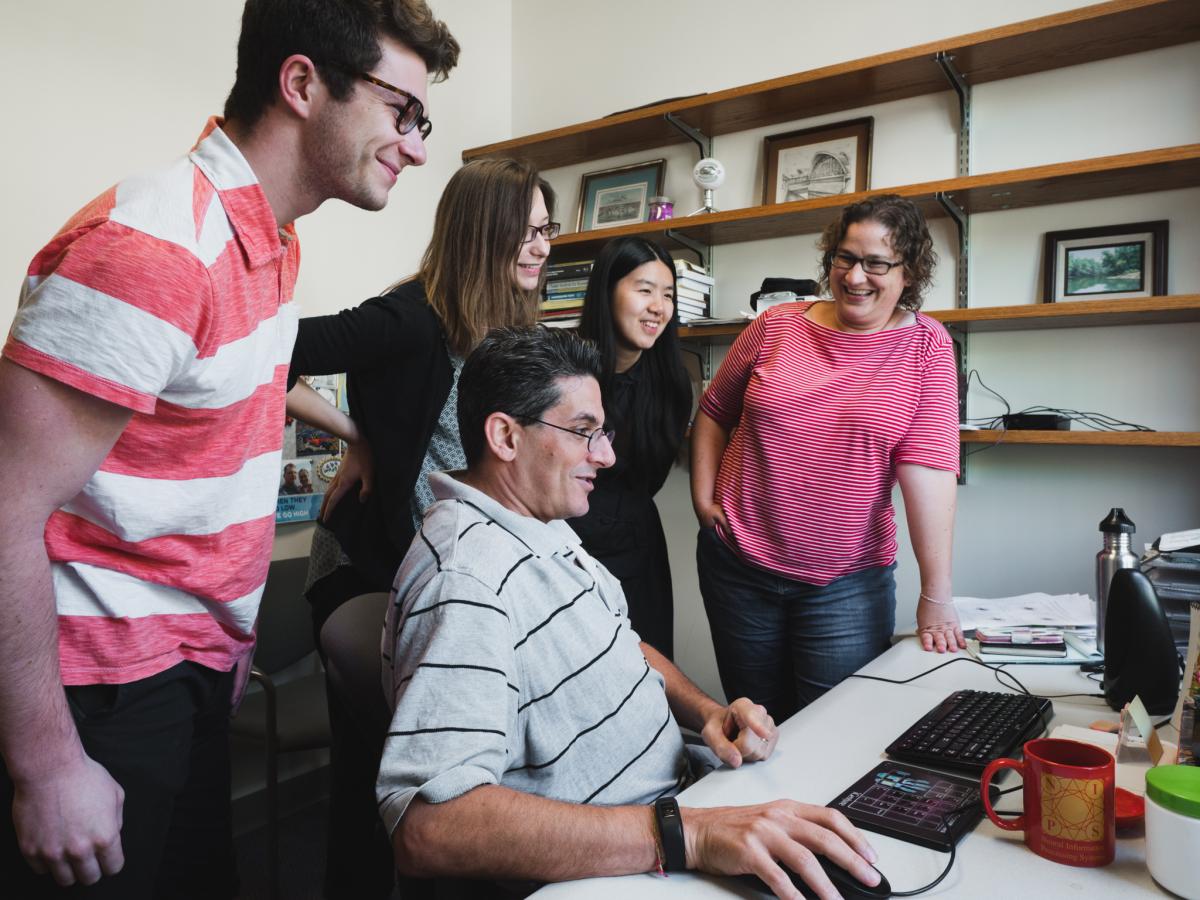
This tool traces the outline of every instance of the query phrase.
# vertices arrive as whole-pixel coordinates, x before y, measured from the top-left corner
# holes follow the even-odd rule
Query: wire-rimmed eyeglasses
[[[615,429],[601,427],[591,431],[569,428],[552,423],[533,416],[516,416],[524,420],[537,423],[574,435],[587,441],[587,452],[592,453],[595,449],[595,441],[602,437],[611,447],[615,438]]]

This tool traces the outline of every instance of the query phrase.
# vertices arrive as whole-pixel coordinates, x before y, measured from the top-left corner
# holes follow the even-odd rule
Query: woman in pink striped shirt
[[[918,206],[896,195],[881,195],[849,206],[821,237],[822,277],[833,302],[787,304],[767,309],[739,336],[701,402],[692,437],[692,495],[701,528],[697,553],[701,589],[712,631],[723,687],[728,696],[747,696],[764,705],[779,722],[888,648],[894,628],[896,533],[891,494],[899,482],[922,583],[916,617],[923,647],[940,652],[966,647],[951,600],[951,550],[958,457],[957,373],[952,341],[940,323],[917,312],[937,258]]]

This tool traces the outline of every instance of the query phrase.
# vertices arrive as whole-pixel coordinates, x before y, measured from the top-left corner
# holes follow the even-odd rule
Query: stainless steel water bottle
[[[1125,514],[1123,508],[1112,508],[1107,517],[1100,522],[1099,529],[1103,537],[1103,549],[1096,554],[1097,650],[1103,654],[1105,645],[1105,623],[1109,590],[1114,574],[1121,569],[1137,568],[1138,560],[1131,550],[1131,536],[1136,531],[1135,524]]]

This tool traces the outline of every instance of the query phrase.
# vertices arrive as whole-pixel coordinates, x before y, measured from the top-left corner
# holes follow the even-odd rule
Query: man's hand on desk
[[[681,809],[688,867],[714,874],[734,875],[755,874],[780,898],[800,898],[800,894],[780,864],[787,866],[813,888],[823,900],[834,900],[839,894],[817,861],[817,853],[826,856],[866,884],[878,884],[879,876],[871,866],[878,856],[865,838],[839,811],[782,799],[771,803],[740,807],[695,808],[687,807]]]
[[[743,763],[767,759],[774,750],[778,736],[778,731],[772,718],[761,705],[756,704],[747,698],[740,698],[725,707],[717,707],[706,717],[701,736],[707,745],[721,760],[732,768],[736,768]]]
[[[933,602],[922,592],[917,605],[917,632],[924,650],[940,652],[955,652],[959,649],[966,650],[966,643],[955,607],[952,602]]]

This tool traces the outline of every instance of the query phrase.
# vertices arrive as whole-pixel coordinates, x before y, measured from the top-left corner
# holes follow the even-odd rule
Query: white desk
[[[991,671],[963,661],[904,686],[851,678],[783,724],[776,752],[770,760],[734,770],[718,769],[679,796],[682,805],[700,807],[750,804],[785,798],[825,805],[884,758],[883,748],[954,689],[1000,690]],[[985,819],[959,843],[955,865],[941,885],[920,896],[1001,900],[1076,897],[1091,899],[1172,896],[1154,884],[1145,867],[1143,838],[1118,836],[1115,862],[1104,868],[1084,869],[1055,864],[1035,855],[1024,846],[1021,832],[1004,832]],[[739,881],[688,872],[662,877],[646,874],[551,884],[534,895],[540,900],[591,898],[759,898],[763,895]],[[947,855],[873,833],[867,835],[880,857],[878,865],[896,891],[913,889],[932,881],[945,866]],[[1031,692],[1045,695],[1100,692],[1100,686],[1071,666],[1007,666]],[[946,660],[947,656],[922,652],[914,638],[907,638],[860,671],[890,678],[907,678]],[[1100,698],[1054,699],[1054,723],[1086,725],[1102,717],[1116,722],[1117,716]],[[999,804],[1001,809],[1020,809],[1020,792],[1013,792]],[[1019,783],[1011,777],[1004,787]]]

